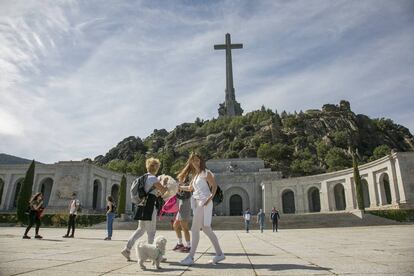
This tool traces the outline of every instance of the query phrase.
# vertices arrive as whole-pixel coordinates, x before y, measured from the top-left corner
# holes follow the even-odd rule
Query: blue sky
[[[213,45],[223,43],[225,33],[231,33],[233,43],[244,43],[244,49],[233,50],[233,68],[236,97],[246,112],[258,109],[263,105],[274,110],[291,112],[319,108],[326,103],[338,103],[342,99],[350,100],[352,111],[373,117],[385,117],[414,130],[414,1],[366,0],[362,1],[131,1],[47,1],[0,0],[0,152],[51,163],[61,160],[77,160],[105,153],[122,139],[131,135],[145,137],[155,129],[172,130],[177,124],[216,117],[218,104],[224,101],[225,77],[225,51],[213,51]]]

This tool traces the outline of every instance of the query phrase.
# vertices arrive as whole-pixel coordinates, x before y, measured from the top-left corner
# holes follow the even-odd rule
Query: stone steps
[[[389,225],[402,224],[402,223],[368,214],[364,214],[363,220],[353,213],[345,212],[335,212],[331,213],[319,213],[303,214],[281,215],[281,219],[279,222],[279,229],[297,229],[316,228],[339,227],[370,226],[381,225]],[[213,229],[218,230],[244,230],[244,222],[241,216],[214,216],[212,224]],[[114,230],[135,230],[137,226],[137,221],[122,221],[118,219],[115,219],[114,224]],[[161,221],[157,221],[157,229],[162,230],[167,230],[171,229],[171,217],[164,216]],[[259,228],[254,215],[252,218],[250,229],[255,229]],[[101,223],[90,227],[96,229],[106,229],[106,223]],[[268,216],[265,225],[265,229],[271,229],[272,226]]]

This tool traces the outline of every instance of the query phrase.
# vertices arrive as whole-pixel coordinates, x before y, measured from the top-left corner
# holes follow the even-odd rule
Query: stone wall
[[[36,164],[33,188],[33,193],[44,190],[45,199],[48,203],[47,210],[51,212],[66,210],[73,192],[77,192],[79,198],[83,206],[84,212],[100,212],[106,208],[106,197],[110,195],[114,185],[120,185],[122,174],[116,173],[96,166],[88,163],[76,161],[66,161],[53,164]],[[0,178],[3,182],[3,190],[0,210],[6,211],[15,209],[14,201],[18,184],[24,177],[29,165],[0,165]],[[127,191],[135,178],[133,175],[127,175]],[[127,193],[127,201],[126,208],[129,212],[132,207],[129,194]]]
[[[314,211],[312,193],[318,188],[320,205],[319,206],[321,212],[338,211],[342,210],[347,211],[357,210],[356,191],[353,175],[353,169],[350,168],[345,170],[312,176],[265,181],[261,184],[263,191],[263,209],[268,212],[274,207],[284,212],[287,205],[294,203],[295,209],[294,213],[304,213]],[[414,152],[407,152],[405,153],[394,153],[382,158],[366,164],[359,166],[360,174],[365,186],[366,193],[365,198],[366,209],[376,210],[377,209],[383,209],[414,208]],[[286,193],[290,191],[294,194],[294,200],[287,200]]]

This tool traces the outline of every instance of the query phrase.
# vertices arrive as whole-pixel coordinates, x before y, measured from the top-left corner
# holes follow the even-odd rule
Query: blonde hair
[[[195,175],[197,171],[194,167],[192,163],[194,158],[198,158],[200,161],[200,168],[198,168],[200,172],[205,171],[206,167],[205,161],[199,153],[191,153],[189,158],[188,159],[184,168],[178,173],[177,178],[180,182],[185,182],[186,178],[190,175],[194,176]]]
[[[159,159],[157,159],[152,157],[146,160],[146,168],[148,172],[155,175],[158,171],[160,167],[160,163]]]

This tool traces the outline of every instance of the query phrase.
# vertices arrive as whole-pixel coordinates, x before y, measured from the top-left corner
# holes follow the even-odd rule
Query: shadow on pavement
[[[250,265],[252,264],[246,263],[228,263],[224,262],[216,265],[208,264],[203,264],[195,263],[190,267],[207,269],[216,267],[220,269],[252,269],[252,266],[255,270],[259,270],[266,269],[270,271],[274,271],[295,270],[301,270],[324,271],[330,271],[332,268],[328,268],[308,265],[292,264],[256,264]],[[180,264],[176,263],[178,265]]]

